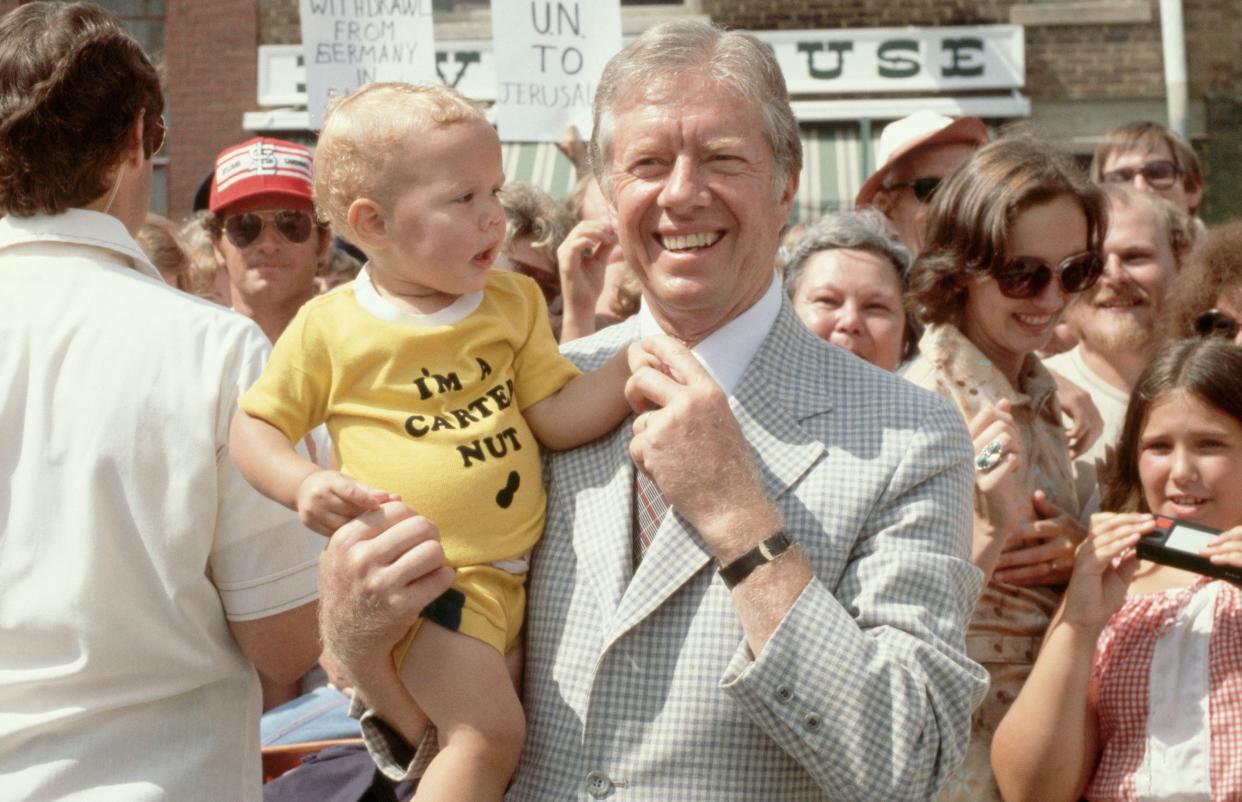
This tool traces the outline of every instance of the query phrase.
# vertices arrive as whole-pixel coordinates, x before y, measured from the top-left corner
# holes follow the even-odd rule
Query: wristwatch
[[[756,568],[773,560],[788,551],[795,543],[781,530],[757,544],[757,545],[725,566],[721,567],[718,572],[727,588],[732,589],[752,573]]]

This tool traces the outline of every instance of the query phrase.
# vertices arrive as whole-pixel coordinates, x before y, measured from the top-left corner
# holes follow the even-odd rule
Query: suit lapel
[[[581,463],[569,466],[576,477],[583,477],[574,496],[573,548],[602,611],[610,617],[617,608],[632,574],[633,489],[635,468],[628,452],[632,423],[631,417],[611,435],[595,444],[560,457]]]
[[[797,422],[830,409],[829,394],[820,391],[822,383],[827,381],[823,344],[805,330],[785,302],[772,331],[743,375],[730,404],[757,463],[767,495],[776,501],[825,453],[824,444],[807,436]],[[713,560],[713,554],[699,534],[674,511],[664,521],[633,578],[624,589],[606,643],[610,645],[653,612]],[[631,528],[624,533],[627,559],[632,535],[632,512],[626,516]],[[626,454],[626,461],[631,484],[634,470]]]

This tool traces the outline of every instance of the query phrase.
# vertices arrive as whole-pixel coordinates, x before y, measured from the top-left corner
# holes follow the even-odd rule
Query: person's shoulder
[[[591,335],[562,344],[560,348],[562,354],[571,361],[583,372],[588,372],[602,366],[617,353],[639,337],[638,318],[634,316],[614,325],[603,328]]]

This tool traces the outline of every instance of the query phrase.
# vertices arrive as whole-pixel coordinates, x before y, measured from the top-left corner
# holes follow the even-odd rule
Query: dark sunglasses
[[[1104,261],[1099,252],[1087,251],[1067,258],[1054,268],[1044,261],[1034,257],[1024,256],[1016,257],[991,271],[1002,294],[1012,299],[1028,299],[1040,295],[1054,277],[1058,277],[1064,294],[1077,294],[1089,288],[1098,280],[1103,271]]]
[[[1167,160],[1155,160],[1144,164],[1137,168],[1127,167],[1119,168],[1105,172],[1102,177],[1105,183],[1130,183],[1136,175],[1141,175],[1146,183],[1153,188],[1166,189],[1172,187],[1180,175],[1180,171],[1175,164]]]
[[[1234,340],[1239,330],[1239,322],[1228,314],[1217,308],[1214,308],[1201,313],[1194,319],[1193,326],[1195,333],[1200,337],[1208,337],[1219,336]]]
[[[164,117],[162,115],[144,134],[144,139],[143,146],[145,158],[150,159],[162,150],[166,141],[168,130]]]
[[[910,188],[919,203],[927,203],[940,184],[943,178],[935,177],[921,177],[909,181],[894,183],[883,188],[887,190]]]
[[[294,245],[308,241],[314,227],[313,221],[307,212],[292,210],[282,210],[272,214],[245,213],[228,216],[224,222],[224,233],[232,244],[239,248],[244,248],[252,244],[260,237],[265,224],[272,223],[283,238]]]

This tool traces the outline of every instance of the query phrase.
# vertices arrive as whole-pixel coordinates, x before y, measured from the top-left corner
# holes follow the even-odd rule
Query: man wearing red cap
[[[233,309],[255,321],[272,342],[276,340],[302,304],[315,294],[314,280],[319,260],[331,242],[330,229],[316,220],[312,199],[310,150],[300,145],[277,139],[258,137],[224,149],[218,156],[210,190],[209,215],[203,222],[210,234],[218,266],[228,272]]]
[[[926,225],[928,201],[939,184],[988,140],[986,125],[977,117],[950,118],[931,111],[921,111],[889,124],[882,133],[878,149],[879,168],[865,182],[855,199],[855,207],[873,205],[887,217],[904,245],[916,256],[921,249]]]

